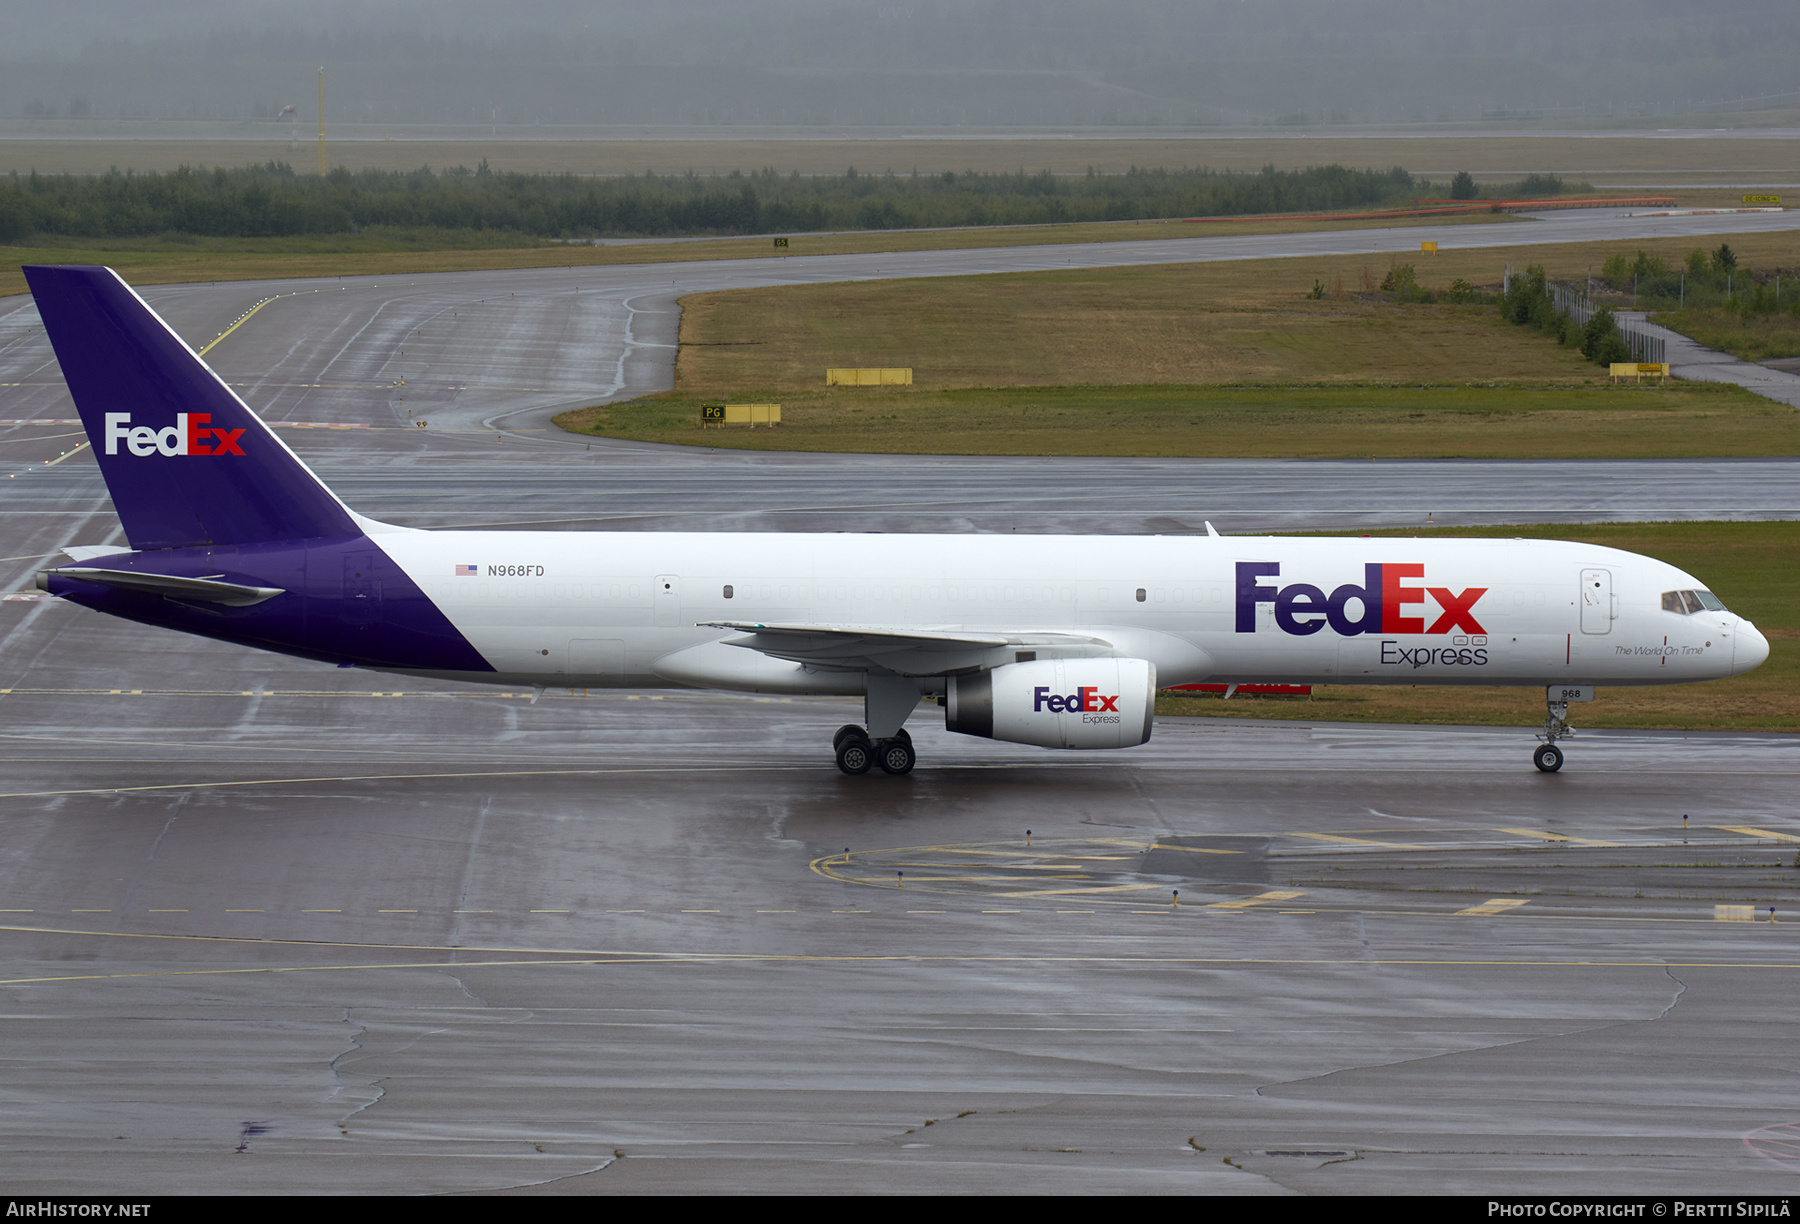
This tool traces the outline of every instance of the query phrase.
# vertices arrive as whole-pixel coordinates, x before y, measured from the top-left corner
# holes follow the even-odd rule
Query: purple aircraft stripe
[[[48,590],[73,602],[126,619],[325,662],[393,670],[414,670],[447,673],[492,673],[494,668],[372,539],[358,536],[222,548],[179,549],[123,554],[82,564],[181,577],[215,577],[228,583],[281,589],[284,593],[251,606],[234,607],[128,589],[49,572]]]

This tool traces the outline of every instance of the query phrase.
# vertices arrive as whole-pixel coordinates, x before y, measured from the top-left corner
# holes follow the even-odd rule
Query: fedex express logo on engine
[[[1329,627],[1343,637],[1364,634],[1485,634],[1472,609],[1489,588],[1470,587],[1459,593],[1444,587],[1412,585],[1424,581],[1423,563],[1366,563],[1364,584],[1344,583],[1328,594],[1315,584],[1263,585],[1261,579],[1279,577],[1280,563],[1238,562],[1236,568],[1236,633],[1255,633],[1258,604],[1272,603],[1275,625],[1284,633],[1305,636]],[[1438,614],[1427,624],[1425,614],[1435,602]]]
[[[1033,713],[1047,711],[1060,714],[1080,714],[1082,725],[1118,724],[1123,720],[1118,708],[1119,694],[1103,695],[1096,686],[1079,686],[1073,694],[1053,694],[1047,686],[1033,686]]]
[[[132,427],[130,413],[106,413],[105,418],[104,454],[117,455],[121,441],[134,456],[146,457],[156,453],[166,456],[192,455],[201,456],[228,455],[246,455],[239,442],[246,430],[210,427],[211,415],[206,413],[178,413],[176,424],[159,430],[146,426]]]
[[[1096,686],[1080,686],[1075,693],[1064,695],[1052,694],[1047,686],[1034,686],[1033,691],[1033,712],[1040,712],[1047,709],[1055,713],[1084,713],[1117,712],[1118,694],[1102,696]]]

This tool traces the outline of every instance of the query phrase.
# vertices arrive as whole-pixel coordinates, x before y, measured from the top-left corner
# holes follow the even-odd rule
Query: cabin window
[[[1145,588],[1137,588],[1135,594],[1135,598],[1137,602],[1145,602],[1147,598],[1147,592]]]
[[[722,592],[723,598],[728,600],[734,598],[734,587],[730,584],[724,584]]]

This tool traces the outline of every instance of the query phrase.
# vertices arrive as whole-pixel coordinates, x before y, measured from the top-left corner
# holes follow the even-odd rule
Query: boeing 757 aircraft
[[[118,617],[346,667],[519,687],[692,686],[764,693],[862,695],[866,720],[836,733],[836,765],[847,774],[909,772],[917,759],[904,724],[924,697],[939,700],[949,731],[1050,748],[1125,748],[1149,740],[1157,688],[1194,683],[1542,685],[1548,710],[1533,761],[1545,773],[1561,768],[1568,702],[1592,699],[1595,686],[1688,683],[1744,673],[1767,659],[1767,640],[1688,574],[1650,558],[1592,545],[1527,540],[615,533],[414,530],[369,520],[345,506],[111,269],[31,266],[24,270],[131,547],[69,546],[70,563],[39,572],[41,590]]]

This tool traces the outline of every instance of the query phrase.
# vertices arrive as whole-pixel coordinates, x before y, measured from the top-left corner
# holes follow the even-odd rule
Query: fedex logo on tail
[[[132,427],[130,413],[110,412],[105,415],[104,454],[117,455],[121,441],[132,455],[146,457],[157,453],[166,456],[193,455],[197,456],[246,455],[239,442],[246,430],[211,427],[211,415],[206,413],[178,413],[176,424],[159,430],[146,426]]]
[[[1238,562],[1236,568],[1236,633],[1255,633],[1258,604],[1271,603],[1276,627],[1285,633],[1302,636],[1318,632],[1328,626],[1343,637],[1364,634],[1485,634],[1472,609],[1489,588],[1470,587],[1459,593],[1443,587],[1412,585],[1424,581],[1424,565],[1420,563],[1366,563],[1364,584],[1343,583],[1328,594],[1313,584],[1265,585],[1259,580],[1280,576],[1279,562]],[[1427,624],[1428,601],[1437,605],[1437,615]]]

